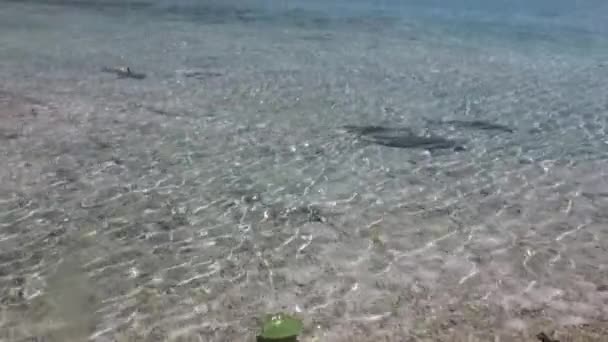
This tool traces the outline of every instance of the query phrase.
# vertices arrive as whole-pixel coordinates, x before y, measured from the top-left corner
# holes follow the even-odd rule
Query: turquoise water
[[[300,1],[0,1],[0,309],[0,341],[254,341],[259,317],[268,312],[289,311],[305,320],[304,341],[393,341],[476,337],[480,340],[521,340],[552,329],[601,327],[608,317],[607,293],[608,103],[607,5],[600,2],[459,1],[446,5],[438,1]]]

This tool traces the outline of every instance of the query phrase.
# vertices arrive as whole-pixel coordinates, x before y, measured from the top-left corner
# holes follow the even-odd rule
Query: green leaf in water
[[[261,338],[270,340],[275,339],[284,339],[292,337],[295,337],[301,333],[303,328],[303,324],[301,320],[283,313],[278,313],[276,314],[268,315],[263,323],[262,331],[260,335]]]

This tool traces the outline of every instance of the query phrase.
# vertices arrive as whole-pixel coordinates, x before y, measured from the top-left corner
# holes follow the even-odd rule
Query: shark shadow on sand
[[[508,126],[500,124],[493,123],[481,120],[473,120],[469,121],[465,120],[426,120],[428,124],[439,125],[450,125],[454,127],[491,131],[496,131],[508,133],[514,133],[514,129]]]
[[[430,151],[446,149],[451,149],[455,151],[462,151],[466,148],[458,141],[433,135],[421,135],[417,134],[410,129],[405,127],[369,126],[360,126],[348,125],[342,127],[348,132],[357,135],[362,140],[389,147],[402,148],[412,148],[425,149]]]

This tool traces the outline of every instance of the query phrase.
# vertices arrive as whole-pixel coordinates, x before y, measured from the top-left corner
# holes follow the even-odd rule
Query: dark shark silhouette
[[[129,67],[103,67],[101,72],[111,73],[117,75],[118,78],[129,78],[141,80],[146,78],[146,74],[142,73],[133,72]]]
[[[428,136],[415,134],[410,128],[397,128],[382,126],[373,126],[375,125],[363,126],[348,125],[343,127],[346,131],[357,135],[366,141],[389,147],[404,148],[417,148],[429,150],[429,151],[441,149],[465,150],[461,144],[454,140],[432,135]]]

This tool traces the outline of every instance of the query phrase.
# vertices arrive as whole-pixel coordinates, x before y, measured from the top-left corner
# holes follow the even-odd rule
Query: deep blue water
[[[605,46],[604,40],[608,35],[608,3],[600,0],[571,1],[563,0],[550,1],[498,0],[491,1],[471,0],[448,1],[430,0],[347,0],[322,1],[318,0],[224,0],[155,0],[27,0],[23,1],[7,0],[12,2],[50,4],[114,13],[121,16],[132,17],[145,15],[160,16],[171,16],[177,19],[206,23],[224,23],[235,22],[282,27],[296,26],[323,29],[347,25],[356,30],[362,25],[375,30],[414,24],[424,29],[437,28],[444,34],[477,39],[483,37],[495,42],[504,39],[512,42],[537,43],[551,43],[587,49]]]
[[[253,20],[276,20],[283,16],[293,17],[296,13],[301,19],[306,16],[321,18],[330,20],[352,17],[383,17],[429,19],[440,19],[462,24],[480,22],[514,25],[520,23],[542,22],[588,32],[606,34],[608,31],[608,4],[603,0],[556,0],[552,1],[498,0],[489,1],[475,0],[444,1],[434,0],[334,0],[330,1],[308,0],[228,0],[224,1],[214,0],[82,0],[27,0],[23,1],[7,0],[12,2],[27,3],[54,4],[103,10],[118,9],[133,14],[137,11],[153,11],[159,14],[170,13],[202,19],[211,19],[214,15],[216,20],[226,19],[220,17],[237,15],[248,16]]]

